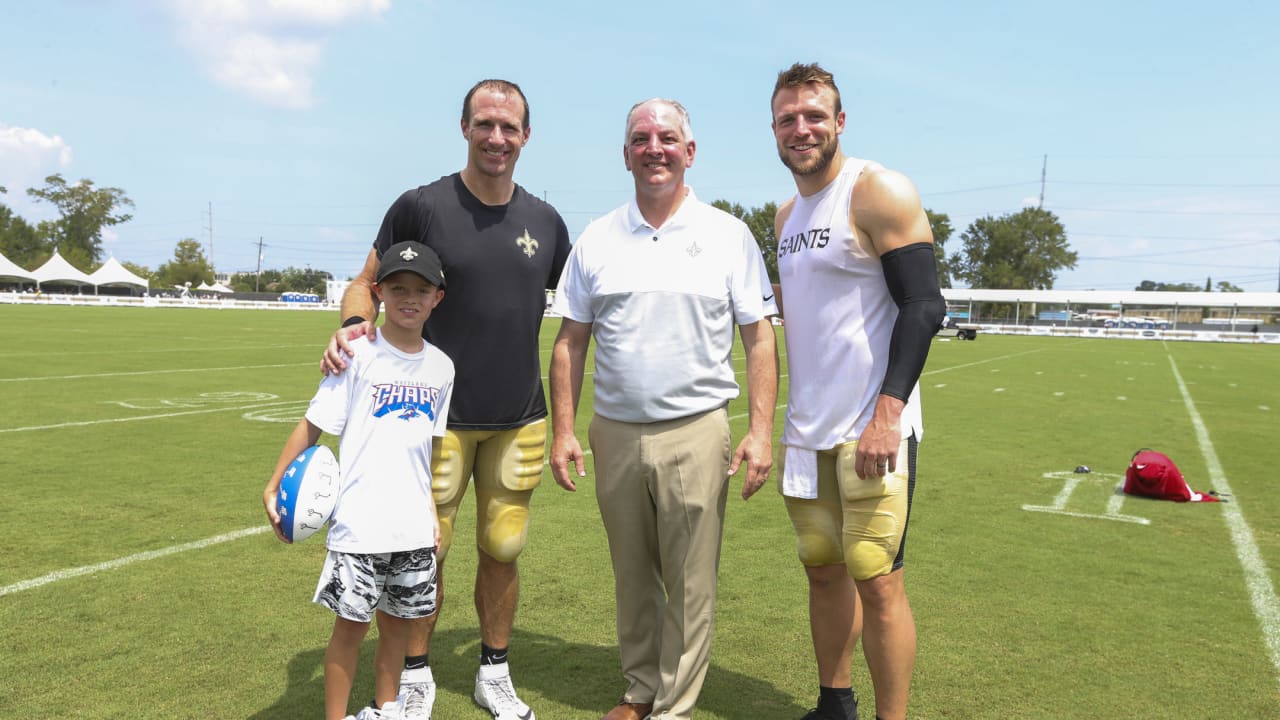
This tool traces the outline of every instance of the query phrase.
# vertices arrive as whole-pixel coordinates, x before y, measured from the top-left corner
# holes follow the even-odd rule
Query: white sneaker
[[[490,712],[496,720],[536,720],[533,711],[517,697],[510,675],[509,664],[504,663],[496,665],[481,665],[477,673],[474,697],[476,703]]]
[[[430,667],[403,670],[400,680],[400,692],[397,700],[400,705],[403,720],[431,720],[432,710],[436,691],[436,687]]]
[[[365,707],[355,716],[355,720],[401,720],[402,716],[398,702],[393,701],[384,704],[380,709],[369,707]]]

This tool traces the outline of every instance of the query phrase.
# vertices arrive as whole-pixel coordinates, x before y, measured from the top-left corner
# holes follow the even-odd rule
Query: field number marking
[[[46,425],[5,428],[0,428],[0,434],[16,432],[24,432],[88,426],[159,419],[240,410],[250,410],[275,407],[286,405],[295,405],[298,401],[273,401],[257,404],[227,406],[184,410],[166,413],[118,418],[107,418],[95,420],[77,421]]]
[[[150,410],[173,408],[188,408],[205,407],[223,404],[245,402],[264,402],[278,399],[278,395],[262,392],[234,391],[202,393],[194,397],[186,398],[137,401],[102,401],[103,404],[112,404],[129,409]]]
[[[1124,514],[1120,512],[1125,497],[1119,491],[1119,482],[1123,482],[1123,476],[1103,473],[1079,474],[1070,471],[1045,473],[1043,477],[1049,479],[1059,479],[1063,481],[1063,488],[1055,497],[1052,505],[1039,505],[1023,504],[1022,509],[1026,511],[1056,514],[1073,517],[1124,522],[1146,525],[1150,525],[1150,520],[1143,517]],[[1083,482],[1100,483],[1116,483],[1117,491],[1108,501],[1105,511],[1101,514],[1080,512],[1066,510],[1069,499],[1076,488]]]

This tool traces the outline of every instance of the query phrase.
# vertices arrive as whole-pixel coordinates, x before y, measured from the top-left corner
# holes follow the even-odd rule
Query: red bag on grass
[[[1137,495],[1180,502],[1215,502],[1219,501],[1215,493],[1198,493],[1190,489],[1178,467],[1167,455],[1144,447],[1135,453],[1126,471],[1123,491],[1127,494]]]

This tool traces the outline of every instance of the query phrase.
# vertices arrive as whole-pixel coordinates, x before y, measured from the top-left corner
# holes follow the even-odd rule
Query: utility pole
[[[209,260],[210,266],[214,273],[214,281],[217,281],[216,265],[214,257],[213,226],[213,214],[211,200],[208,204],[209,225],[207,229],[209,236],[208,244],[209,254]]]
[[[258,255],[257,268],[255,272],[255,292],[259,292],[260,286],[260,280],[261,264],[263,256],[263,250],[264,246],[262,237],[261,235],[257,244],[258,250]]]
[[[1038,209],[1043,209],[1047,168],[1047,153],[1043,157],[1042,168],[1041,187],[1040,192]]]

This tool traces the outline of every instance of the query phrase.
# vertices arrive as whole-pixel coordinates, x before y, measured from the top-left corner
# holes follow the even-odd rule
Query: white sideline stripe
[[[1239,503],[1234,501],[1220,504],[1227,523],[1236,553],[1243,570],[1253,609],[1263,632],[1265,644],[1280,681],[1280,603],[1249,526],[1246,522]],[[1231,494],[1230,486],[1210,438],[1207,428],[1198,412],[1174,360],[1170,353],[1168,359],[1193,425],[1214,489],[1221,494]]]
[[[230,406],[133,417],[119,418],[110,418],[88,421],[81,421],[39,426],[31,426],[12,428],[0,428],[0,434],[6,433],[30,431],[55,429],[137,421],[168,418],[182,416],[231,411],[240,411],[279,406],[297,404],[303,401],[272,401],[274,402],[239,406]]]
[[[12,382],[50,380],[60,380],[113,377],[205,372],[234,371],[253,369],[295,367],[309,365],[314,363],[289,363],[287,364],[277,364],[205,368],[194,368],[159,370],[104,373],[55,376],[42,376],[7,378],[0,378],[0,382]]]
[[[270,531],[270,526],[263,525],[157,550],[145,552],[93,565],[57,571],[41,577],[16,583],[0,588],[0,596],[11,594],[35,588],[58,581],[118,568],[138,562],[151,560],[182,552],[200,549],[217,544]]]

